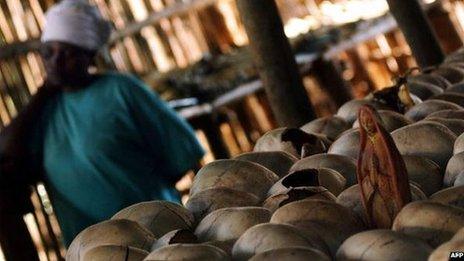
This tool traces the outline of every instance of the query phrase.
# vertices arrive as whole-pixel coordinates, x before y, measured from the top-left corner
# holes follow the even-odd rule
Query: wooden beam
[[[353,98],[350,85],[344,79],[342,75],[342,71],[338,68],[333,60],[326,60],[321,57],[320,59],[316,60],[313,64],[312,72],[321,87],[331,98],[334,101],[338,108]]]
[[[237,6],[241,17],[249,38],[253,57],[258,69],[274,114],[280,126],[291,127],[298,127],[315,118],[308,95],[304,87],[294,56],[287,38],[284,33],[283,25],[276,4],[274,0],[237,0]]]
[[[39,49],[40,45],[40,40],[36,39],[26,41],[22,42],[18,42],[1,46],[0,47],[0,60],[4,60],[5,59],[14,57],[18,55],[24,54],[31,51],[35,51]]]
[[[445,55],[440,45],[436,35],[422,8],[419,0],[404,0],[400,1],[396,0],[387,0],[391,12],[395,18],[409,45],[418,65],[423,68],[438,65],[444,60]]]
[[[216,159],[227,159],[231,156],[223,138],[220,128],[221,121],[219,113],[215,112],[206,112],[202,113],[189,119],[189,123],[196,129],[201,129],[204,133],[207,138],[211,151]]]
[[[324,59],[329,60],[334,58],[338,56],[342,52],[356,47],[361,43],[368,41],[375,38],[376,36],[390,32],[397,28],[397,24],[394,18],[390,15],[386,15],[380,18],[375,19],[373,23],[370,20],[369,23],[368,28],[358,30],[347,38],[333,45],[329,46],[328,50],[323,54]]]

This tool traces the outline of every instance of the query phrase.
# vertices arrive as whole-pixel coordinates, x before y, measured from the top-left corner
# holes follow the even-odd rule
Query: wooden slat
[[[2,74],[0,72],[0,119],[2,123],[3,126],[6,126],[10,121],[12,117],[7,107],[5,96],[6,96],[6,82],[5,82]]]
[[[123,40],[129,58],[135,70],[135,72],[140,73],[143,71],[144,65],[141,60],[141,52],[139,47],[137,44],[135,37],[124,37]],[[135,9],[131,8],[134,6],[123,0],[114,0],[113,3],[118,4],[118,8],[123,14],[123,18],[126,22],[129,21],[133,21],[138,18],[135,14]]]
[[[40,29],[43,29],[44,27],[45,22],[45,18],[43,10],[41,7],[40,3],[36,0],[29,0],[29,4],[37,22]]]
[[[39,20],[37,17],[38,14],[34,13],[33,7],[30,3],[30,1],[23,1],[24,15],[24,22],[25,26],[30,38],[35,38],[40,37],[41,33],[41,29],[40,25]]]
[[[17,75],[16,76],[13,70],[12,72],[11,63],[7,61],[3,62],[2,60],[0,63],[0,70],[2,73],[6,83],[6,89],[11,100],[14,106],[15,111],[16,110],[14,114],[15,114],[22,109],[24,104],[22,101],[17,89],[15,88]],[[10,108],[11,111],[14,108]]]
[[[9,12],[7,12],[8,8],[5,1],[0,1],[0,27],[3,32],[7,33],[8,39],[7,37],[7,42],[11,43],[18,40],[17,34],[15,30],[14,29],[14,25],[12,24],[12,20],[11,16]]]
[[[113,33],[110,39],[110,43],[114,44],[115,42],[119,41],[123,38],[138,33],[143,28],[157,23],[163,19],[178,15],[189,13],[189,12],[203,8],[214,3],[218,0],[191,0],[190,2],[178,3],[168,7],[161,11],[150,15],[143,21],[128,24],[122,29]],[[37,39],[31,39],[29,40],[0,46],[0,59],[3,59],[21,54],[33,50],[37,50],[40,45],[40,41]]]
[[[165,18],[159,20],[155,27],[159,35],[163,40],[164,47],[169,55],[172,56],[178,67],[179,66],[184,66],[188,63],[180,46],[179,40],[173,32],[173,27],[170,20]],[[161,12],[166,8],[164,4],[161,0],[157,0],[155,1],[151,1],[150,8],[151,13],[156,13]]]
[[[53,254],[53,258],[48,260],[55,260],[64,261],[64,259],[61,255],[61,245],[53,229],[51,222],[40,195],[38,190],[36,186],[34,186],[33,191],[31,198],[33,204],[35,208],[35,213],[36,219],[40,220],[38,224],[39,229],[42,230],[41,233],[43,239],[44,245],[48,248],[47,255]]]
[[[8,86],[7,81],[4,76],[0,66],[0,97],[2,100],[4,104],[5,108],[5,110],[8,114],[8,121],[13,115],[14,114],[10,112],[8,107],[7,104],[7,96],[9,96],[8,92],[7,87]]]
[[[25,77],[26,77],[24,73],[21,68],[21,65],[19,59],[15,59],[11,61],[11,67],[14,72],[15,76],[16,74],[17,76],[15,84],[15,89],[19,98],[22,103],[24,107],[28,102],[31,95],[31,93],[28,88],[27,85],[27,81]]]
[[[188,15],[193,32],[196,36],[199,46],[200,47],[202,52],[204,53],[209,51],[209,49],[205,38],[205,34],[203,32],[201,28],[201,25],[198,17],[198,13],[196,11],[188,14]]]
[[[25,24],[24,17],[25,19],[24,13],[24,9],[20,0],[6,0],[7,5],[9,12],[10,10],[10,15],[19,40],[22,41],[26,41],[30,36],[27,31]]]
[[[188,12],[188,13],[175,16],[170,19],[174,30],[174,32],[178,39],[183,50],[184,54],[187,59],[188,63],[187,65],[200,59],[202,55],[202,51],[199,42],[198,36],[195,32],[188,17],[189,14],[192,14],[192,12]],[[165,0],[167,7],[177,4],[181,4],[183,0]]]

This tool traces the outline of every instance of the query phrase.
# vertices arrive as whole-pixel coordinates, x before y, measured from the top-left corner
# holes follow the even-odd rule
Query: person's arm
[[[147,146],[158,159],[160,159],[168,175],[163,178],[172,185],[181,179],[188,171],[193,170],[198,167],[200,161],[204,155],[204,151],[197,139],[194,131],[191,126],[152,91],[140,81],[134,79],[130,82],[134,85],[127,89],[127,98],[131,115],[135,121],[141,134],[146,142]]]
[[[2,152],[7,152],[14,151],[22,142],[26,134],[32,129],[30,129],[41,115],[43,109],[46,103],[57,91],[54,89],[42,87],[38,89],[37,93],[33,96],[28,104],[12,121],[1,133],[0,136],[2,139]]]
[[[31,154],[28,143],[35,130],[35,125],[38,121],[48,100],[58,92],[57,88],[43,87],[38,89],[38,91],[31,99],[29,103],[6,128],[4,128],[0,134],[0,178],[2,181],[0,187],[8,186],[8,182],[24,180],[28,177],[24,177],[20,174],[27,173],[28,168],[33,167],[28,162],[28,158]]]
[[[38,160],[30,150],[29,143],[31,137],[37,129],[35,125],[41,117],[44,107],[48,100],[58,92],[57,88],[41,87],[35,95],[31,99],[27,106],[14,118],[10,124],[0,132],[0,210],[16,211],[19,213],[25,213],[31,210],[31,206],[28,200],[30,193],[29,187],[34,179],[33,175],[39,177],[43,170],[42,167],[32,163]]]

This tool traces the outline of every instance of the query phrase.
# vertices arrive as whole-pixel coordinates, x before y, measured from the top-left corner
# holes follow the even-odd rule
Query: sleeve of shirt
[[[127,80],[130,86],[123,86],[130,113],[134,120],[150,151],[162,160],[164,167],[172,178],[178,178],[190,169],[194,168],[199,161],[204,156],[204,151],[197,139],[194,131],[191,126],[161,99],[156,93],[152,91],[143,83],[134,77],[128,75]]]

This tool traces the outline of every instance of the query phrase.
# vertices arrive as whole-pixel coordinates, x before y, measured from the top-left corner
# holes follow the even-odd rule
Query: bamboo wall
[[[245,44],[247,40],[243,29],[238,22],[238,17],[233,0],[193,0],[189,1],[175,0],[91,0],[101,11],[104,17],[112,21],[117,31],[112,35],[110,47],[99,57],[99,66],[117,70],[135,73],[142,77],[155,73],[165,72],[177,67],[184,67],[197,61],[206,53],[227,52],[231,47]],[[44,70],[37,52],[33,51],[37,46],[37,41],[44,26],[44,12],[57,1],[53,0],[5,0],[0,2],[0,47],[8,45],[12,55],[0,54],[0,128],[7,124],[11,119],[27,102],[29,98],[43,82]],[[16,43],[26,42],[25,49]]]

